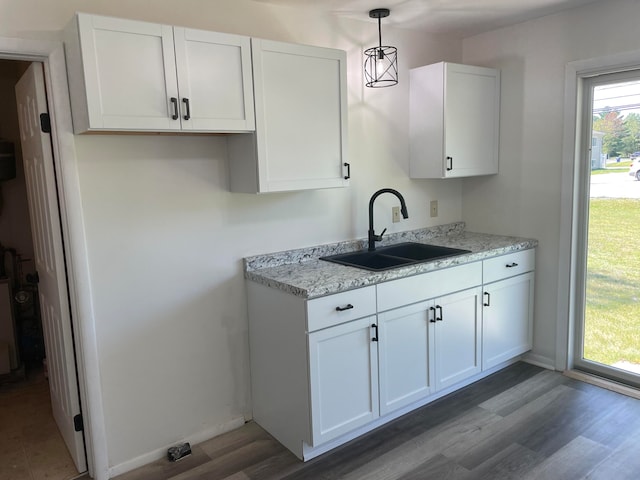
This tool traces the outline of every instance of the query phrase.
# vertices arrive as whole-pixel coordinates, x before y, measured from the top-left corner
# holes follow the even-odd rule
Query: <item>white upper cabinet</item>
[[[230,187],[232,191],[251,193],[274,192],[347,186],[350,171],[346,161],[347,115],[346,52],[339,50],[252,39],[252,54],[256,123],[255,134],[228,136],[230,167]]]
[[[439,178],[462,177],[493,174],[498,172],[500,89],[500,72],[495,69],[442,62],[435,64],[412,69],[410,75],[410,178]]]
[[[203,131],[242,131],[255,130],[250,51],[250,41],[248,37],[212,32],[174,27],[178,85],[181,100],[182,128],[186,130]],[[185,116],[191,117],[186,122]]]
[[[130,20],[84,14],[77,14],[65,33],[65,40],[74,126],[75,133],[90,131],[178,131],[217,132],[250,131],[255,129],[251,83],[250,42],[248,37],[195,30]]]

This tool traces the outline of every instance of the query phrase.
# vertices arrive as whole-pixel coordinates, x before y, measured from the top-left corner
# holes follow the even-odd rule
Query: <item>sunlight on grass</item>
[[[604,174],[615,173],[628,172],[632,160],[624,160],[619,162],[612,162],[607,164],[606,168],[593,170],[591,171],[591,175],[600,175]]]
[[[587,302],[585,316],[585,342],[584,354],[585,358],[609,365],[619,361],[625,361],[640,364],[640,253],[637,248],[640,243],[640,199],[608,199],[592,198],[590,202],[588,254]]]

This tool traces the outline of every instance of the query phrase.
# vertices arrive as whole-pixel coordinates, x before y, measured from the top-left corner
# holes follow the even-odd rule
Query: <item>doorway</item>
[[[594,75],[584,79],[582,93],[582,129],[580,154],[583,170],[583,188],[579,196],[582,238],[578,282],[573,364],[577,369],[634,387],[640,386],[640,260],[636,262],[635,244],[640,235],[640,175],[633,170],[640,160],[640,127],[640,70],[628,70],[623,72]]]
[[[11,320],[15,328],[14,366],[0,386],[0,405],[6,421],[0,422],[0,436],[11,439],[0,454],[0,471],[9,467],[11,474],[8,478],[49,478],[62,480],[76,477],[79,470],[86,471],[86,457],[83,445],[80,462],[69,453],[62,435],[63,431],[56,413],[56,402],[60,388],[59,363],[56,352],[64,347],[63,340],[56,332],[43,332],[43,320],[51,316],[51,309],[47,308],[45,291],[38,288],[37,259],[42,257],[42,243],[53,243],[43,236],[41,226],[34,225],[46,223],[47,206],[34,200],[33,175],[25,175],[26,164],[32,164],[37,154],[21,151],[25,139],[23,118],[19,121],[14,88],[29,70],[42,72],[42,65],[37,62],[13,60],[0,60],[0,100],[4,107],[0,114],[0,137],[7,137],[6,142],[13,144],[15,177],[0,184],[4,191],[4,200],[0,216],[0,243],[4,244],[3,251],[12,252],[20,260],[9,262],[14,266],[6,272],[11,288]],[[36,195],[51,202],[55,195],[55,184],[52,198],[50,188],[41,184]],[[56,282],[68,299],[67,283],[62,276]],[[21,301],[32,303],[29,312],[33,318],[23,315]],[[79,403],[77,381],[74,376],[75,402]],[[30,289],[14,288],[28,284]],[[27,325],[27,319],[38,324]],[[59,232],[57,241],[61,243],[62,238]]]

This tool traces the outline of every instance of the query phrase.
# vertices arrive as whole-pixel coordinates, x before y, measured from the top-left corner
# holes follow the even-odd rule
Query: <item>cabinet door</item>
[[[256,144],[258,160],[259,191],[264,192],[311,189],[345,186],[346,138],[347,129],[346,118],[347,101],[346,78],[346,53],[338,50],[252,39],[256,125]]]
[[[436,390],[440,390],[455,384],[481,371],[480,342],[480,319],[481,307],[480,298],[483,290],[479,287],[442,297],[435,300],[436,315],[435,332],[435,374]]]
[[[180,97],[181,121],[183,130],[206,131],[246,131],[255,130],[252,84],[250,42],[250,37],[174,27],[177,73]]]
[[[484,286],[483,305],[483,369],[488,369],[525,352],[532,348],[532,329],[533,305],[534,273],[531,272]]]
[[[379,416],[377,371],[378,367],[375,337],[375,316],[346,323],[309,334],[309,370],[311,394],[311,418],[313,447],[368,423]]]
[[[379,335],[379,375],[380,397],[380,414],[384,415],[398,408],[408,405],[431,394],[433,374],[429,354],[432,348],[432,330],[431,326],[434,319],[433,301],[416,304],[383,313],[378,315]]]
[[[444,177],[454,177],[493,174],[498,172],[499,96],[499,75],[496,70],[470,66],[447,63],[445,73],[445,101],[444,110],[445,154]]]
[[[180,129],[180,122],[175,115],[178,96],[172,26],[106,17],[78,14],[78,27],[81,44],[87,103],[89,128],[111,130],[163,131]]]

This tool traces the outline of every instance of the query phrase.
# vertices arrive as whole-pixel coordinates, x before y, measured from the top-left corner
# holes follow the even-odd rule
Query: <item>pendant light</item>
[[[392,86],[398,84],[397,49],[391,46],[383,46],[381,36],[381,19],[389,16],[391,10],[384,8],[379,8],[369,11],[369,18],[378,18],[379,46],[370,48],[364,51],[365,58],[364,67],[365,83],[367,87],[376,88]]]

